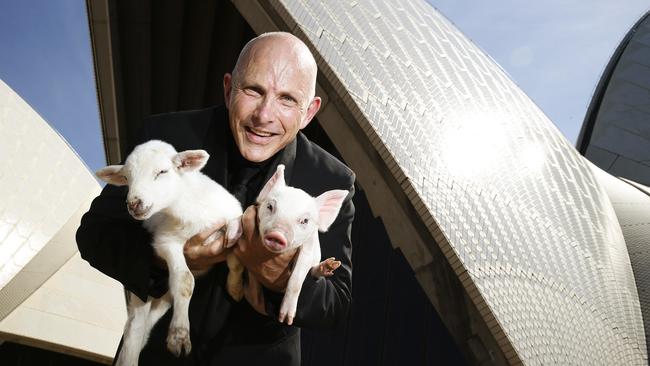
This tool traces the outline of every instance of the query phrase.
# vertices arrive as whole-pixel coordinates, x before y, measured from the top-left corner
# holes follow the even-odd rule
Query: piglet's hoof
[[[190,341],[189,330],[186,328],[175,327],[169,329],[167,340],[167,347],[169,351],[177,357],[179,357],[182,353],[184,349],[186,355],[188,355],[191,351],[192,346]]]
[[[334,259],[336,258],[332,257],[321,262],[318,266],[318,271],[321,276],[332,276],[335,269],[336,270],[341,264],[341,262]]]

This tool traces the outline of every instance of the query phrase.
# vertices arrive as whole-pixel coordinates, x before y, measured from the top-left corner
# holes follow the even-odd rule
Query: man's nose
[[[128,200],[127,201],[127,206],[129,210],[134,212],[141,209],[142,207],[142,201],[140,198],[136,197],[133,198]]]
[[[259,101],[257,106],[255,115],[258,121],[256,122],[264,123],[273,122],[274,118],[275,106],[272,98],[267,95]]]

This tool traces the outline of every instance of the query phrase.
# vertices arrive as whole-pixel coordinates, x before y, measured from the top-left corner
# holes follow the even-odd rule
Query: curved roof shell
[[[577,144],[578,150],[596,165],[611,174],[628,178],[647,186],[650,184],[650,13],[649,11],[633,26],[615,51],[598,84],[586,115]]]
[[[119,342],[126,316],[126,311],[122,286],[92,268],[79,256],[74,236],[82,215],[88,208],[92,199],[99,193],[99,185],[82,161],[60,135],[55,131],[18,95],[0,80],[0,152],[0,164],[0,339],[67,353],[97,361],[110,362]]]
[[[605,188],[611,201],[623,233],[628,250],[637,286],[644,323],[646,342],[648,341],[650,326],[650,269],[647,264],[650,263],[650,188],[622,178],[615,178],[594,165],[590,164],[598,180]]]

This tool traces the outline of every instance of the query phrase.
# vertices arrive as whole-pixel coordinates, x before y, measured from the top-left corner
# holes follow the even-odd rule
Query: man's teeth
[[[263,137],[268,137],[272,136],[272,133],[263,131],[261,131],[251,128],[249,128],[251,132],[252,132],[257,135]]]

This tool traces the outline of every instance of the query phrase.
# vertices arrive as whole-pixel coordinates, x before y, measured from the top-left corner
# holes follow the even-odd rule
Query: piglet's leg
[[[293,271],[289,279],[283,300],[281,304],[279,316],[279,321],[282,322],[286,319],[288,325],[292,324],[295,317],[299,295],[305,278],[311,269],[317,262],[319,255],[313,243],[306,243],[300,248]],[[314,244],[318,246],[318,241]]]
[[[336,260],[333,256],[323,261],[318,264],[311,269],[311,275],[315,277],[327,277],[332,276],[334,271],[341,265],[341,262]]]
[[[192,348],[190,339],[189,306],[194,287],[194,278],[185,261],[183,254],[183,247],[182,243],[165,243],[154,245],[157,252],[167,263],[169,274],[169,286],[170,292],[173,302],[173,315],[168,333],[167,342],[168,349],[177,357],[181,355],[184,351],[186,355],[190,353]]]

